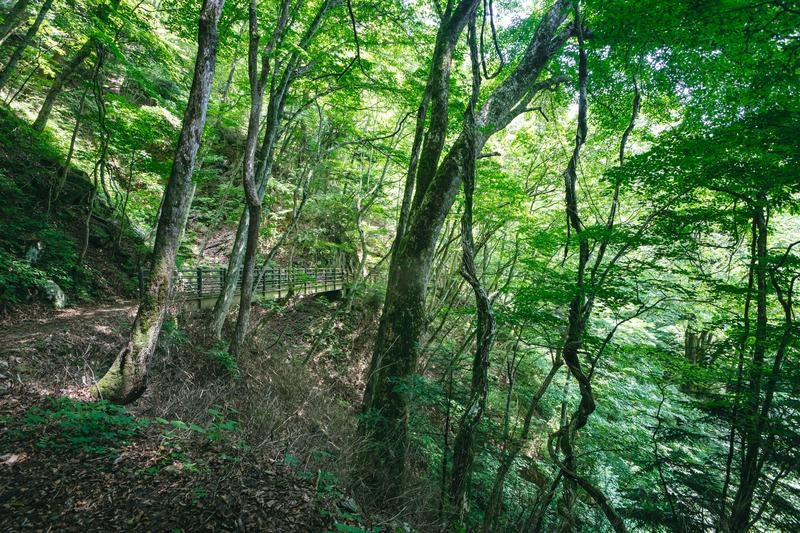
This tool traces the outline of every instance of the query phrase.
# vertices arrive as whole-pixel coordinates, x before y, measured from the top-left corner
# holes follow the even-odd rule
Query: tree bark
[[[435,169],[432,162],[438,161],[436,136],[422,149],[412,205],[404,231],[394,242],[385,302],[373,355],[368,371],[360,430],[368,442],[362,458],[366,482],[373,490],[385,490],[390,494],[399,494],[402,486],[407,440],[408,399],[402,384],[416,372],[422,337],[426,328],[425,299],[436,243],[444,220],[451,208],[472,152],[467,138],[461,134]],[[475,116],[476,136],[473,152],[479,153],[488,138],[505,127],[521,112],[540,87],[535,82],[552,56],[560,49],[571,33],[571,28],[561,28],[569,11],[569,0],[557,0],[545,13],[518,66],[487,100]],[[431,95],[431,113],[447,113],[447,105],[432,102],[446,97],[446,85],[438,77],[449,78],[449,63],[453,49],[437,45],[428,84],[441,92]],[[437,41],[447,38],[447,43],[454,43],[466,24],[468,15],[478,2],[462,0],[453,10],[445,13]],[[431,118],[431,127],[441,127],[447,120],[437,116]]]
[[[0,90],[6,85],[10,76],[14,71],[23,54],[37,33],[44,19],[52,6],[53,0],[45,0],[39,11],[35,20],[13,52],[11,56],[2,71],[0,71]]]
[[[472,379],[470,392],[454,443],[450,501],[454,526],[462,525],[466,499],[466,491],[476,453],[475,444],[477,430],[485,412],[489,386],[488,380],[489,358],[496,334],[496,323],[490,300],[480,281],[475,264],[475,246],[473,234],[473,198],[477,160],[476,139],[478,132],[475,126],[475,108],[480,91],[480,65],[474,14],[469,23],[468,35],[473,77],[473,93],[465,115],[464,134],[469,151],[466,167],[462,178],[464,190],[464,210],[461,223],[462,263],[461,275],[473,289],[477,311],[476,345],[472,368]]]
[[[755,270],[756,310],[755,337],[749,383],[749,394],[745,400],[743,408],[743,450],[740,466],[740,481],[733,502],[730,525],[730,530],[734,532],[746,531],[749,527],[753,496],[760,476],[759,459],[762,446],[762,419],[759,409],[761,402],[763,368],[765,359],[767,338],[767,253],[767,220],[763,204],[755,205],[753,222],[757,232]]]
[[[289,11],[289,0],[283,0],[279,13],[279,17],[270,40],[261,52],[261,66],[260,75],[258,62],[260,42],[258,30],[257,0],[251,0],[249,16],[250,24],[250,44],[248,56],[248,67],[251,104],[243,164],[243,182],[248,218],[247,240],[243,265],[239,312],[233,337],[229,349],[231,356],[236,357],[241,353],[249,326],[260,226],[263,195],[256,184],[256,154],[264,95],[270,72],[270,55],[283,36],[288,21]],[[270,115],[265,138],[271,138],[270,152],[274,147],[280,122],[273,121],[274,117]],[[274,107],[274,102],[271,98],[270,107]]]
[[[291,86],[297,75],[296,71],[301,55],[300,50],[305,50],[316,35],[327,13],[335,5],[335,0],[325,0],[307,29],[298,47],[287,60],[285,68],[279,73],[277,69],[273,73],[273,89],[270,94],[266,117],[267,123],[259,154],[258,183],[258,203],[261,204],[267,185],[272,173],[276,143],[280,136],[286,97]],[[249,225],[252,219],[249,214],[249,208],[247,206],[240,219],[233,247],[229,258],[228,271],[229,275],[212,312],[211,325],[215,339],[221,339],[222,330],[235,297],[239,275],[242,270],[249,232]]]
[[[85,106],[86,99],[89,91],[89,87],[87,87],[82,94],[80,99],[77,113],[64,166],[58,177],[51,182],[48,195],[47,214],[49,218],[51,212],[52,206],[58,199],[66,183],[74,154],[78,136],[82,122]]]
[[[96,395],[120,403],[128,403],[138,398],[145,391],[147,374],[166,311],[173,283],[175,260],[190,209],[194,188],[192,175],[205,124],[208,104],[214,75],[218,41],[218,25],[225,0],[204,0],[200,15],[198,38],[198,48],[193,81],[171,174],[165,192],[154,245],[151,274],[147,289],[142,296],[135,320],[127,343],[103,378],[96,385]]]
[[[582,21],[578,4],[575,8],[576,26],[579,44],[579,62],[578,122],[573,152],[564,175],[567,228],[576,234],[578,241],[578,262],[574,296],[570,304],[563,354],[564,361],[570,373],[578,384],[580,395],[579,405],[566,423],[548,438],[548,450],[551,457],[564,475],[562,493],[558,503],[558,510],[561,520],[559,531],[567,533],[577,530],[574,515],[574,507],[577,496],[576,491],[578,485],[589,495],[603,512],[617,533],[628,531],[623,520],[602,491],[577,473],[577,459],[574,448],[575,439],[579,430],[586,426],[589,418],[596,408],[591,382],[591,370],[587,375],[581,363],[579,353],[582,348],[587,324],[592,309],[593,297],[587,298],[587,268],[590,252],[589,241],[580,218],[577,190],[577,171],[581,150],[587,138],[587,94],[588,60],[584,44]],[[564,459],[560,459],[554,445],[556,441]],[[616,197],[611,206],[612,215],[616,209]],[[636,98],[634,104],[634,118],[638,111]],[[613,216],[609,216],[609,224],[613,224]],[[628,134],[623,134],[623,143]]]

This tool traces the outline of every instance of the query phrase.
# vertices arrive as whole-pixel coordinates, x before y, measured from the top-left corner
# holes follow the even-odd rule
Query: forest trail
[[[59,333],[71,332],[76,333],[99,328],[108,328],[108,322],[116,323],[125,318],[132,318],[135,311],[136,302],[132,300],[121,300],[114,302],[52,311],[36,317],[27,317],[15,322],[0,325],[0,345],[3,352],[22,349],[39,339]]]
[[[202,432],[187,429],[184,423],[171,418],[160,422],[147,398],[129,413],[104,403],[85,403],[92,377],[108,365],[124,339],[136,310],[136,301],[122,300],[56,311],[42,310],[0,325],[0,531],[57,529],[63,531],[108,530],[191,530],[320,531],[326,529],[314,477],[302,477],[290,464],[245,445],[238,433],[226,428],[232,422],[224,415],[202,424]]]

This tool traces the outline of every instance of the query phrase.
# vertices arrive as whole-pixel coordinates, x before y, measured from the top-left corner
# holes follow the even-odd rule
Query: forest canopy
[[[0,296],[2,357],[0,399],[0,505],[16,509],[0,520],[11,531],[28,526],[192,530],[208,528],[302,531],[800,531],[800,327],[796,319],[800,248],[800,2],[787,0],[81,0],[0,0]],[[52,478],[94,494],[85,472],[106,472],[120,509],[80,514],[56,493],[24,488]],[[170,515],[158,497],[137,500],[136,487],[162,487],[192,504]],[[145,513],[119,526],[128,505]]]

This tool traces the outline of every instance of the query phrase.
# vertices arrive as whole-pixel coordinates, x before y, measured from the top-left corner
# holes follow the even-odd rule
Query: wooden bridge
[[[257,269],[255,273],[253,300],[266,300],[277,299],[295,294],[315,294],[341,291],[351,278],[349,270],[341,267],[307,267],[303,268],[273,268]],[[187,305],[201,309],[212,306],[224,289],[228,275],[227,268],[197,267],[195,268],[181,268],[176,271],[176,290],[180,299]],[[140,295],[144,288],[146,274],[140,272],[139,281]],[[241,292],[242,277],[240,272],[237,281],[237,294]]]

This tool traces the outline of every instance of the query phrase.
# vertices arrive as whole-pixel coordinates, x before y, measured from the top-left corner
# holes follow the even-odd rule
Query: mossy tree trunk
[[[420,110],[430,109],[429,125],[421,149],[413,187],[407,184],[405,198],[414,197],[409,206],[404,205],[390,265],[385,303],[374,350],[367,376],[360,429],[367,442],[362,459],[365,481],[374,493],[399,494],[402,489],[406,451],[408,446],[407,427],[409,403],[407,388],[409,378],[414,375],[426,327],[425,298],[436,245],[443,223],[452,206],[470,159],[479,153],[490,136],[503,129],[517,116],[525,111],[530,100],[541,90],[560,82],[561,78],[536,82],[543,69],[574,31],[570,25],[563,27],[571,2],[567,0],[557,0],[544,14],[518,65],[486,100],[475,116],[475,140],[470,140],[462,133],[455,141],[445,156],[441,158],[447,129],[450,71],[453,50],[469,19],[479,2],[475,0],[448,3],[438,33],[426,90]]]
[[[208,104],[215,69],[218,40],[218,23],[225,0],[204,0],[200,15],[197,55],[194,76],[173,166],[165,192],[155,240],[150,279],[142,297],[127,343],[103,378],[96,385],[97,396],[119,403],[128,403],[138,398],[145,390],[147,373],[160,332],[172,288],[176,257],[190,208],[194,189],[192,175],[205,124]]]

